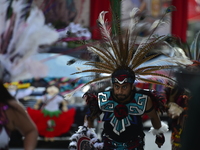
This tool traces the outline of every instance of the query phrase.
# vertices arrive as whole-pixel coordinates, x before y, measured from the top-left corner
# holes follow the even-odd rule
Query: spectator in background
[[[32,6],[31,1],[14,0],[10,1],[0,0],[0,12],[1,16],[0,23],[1,24],[0,35],[0,96],[0,150],[8,150],[9,145],[10,135],[16,130],[20,132],[24,138],[23,139],[24,146],[23,147],[24,150],[33,150],[36,148],[38,133],[36,126],[27,113],[25,109],[8,91],[4,86],[4,83],[18,81],[24,78],[28,78],[32,76],[43,76],[44,71],[43,73],[40,69],[42,64],[38,61],[32,61],[31,56],[38,53],[38,48],[44,45],[49,45],[57,41],[59,36],[57,32],[51,27],[45,24],[45,18],[43,14],[39,8]]]
[[[18,130],[23,136],[24,138],[24,149],[27,150],[34,150],[36,146],[38,134],[36,126],[30,118],[25,109],[8,91],[4,86],[2,81],[0,81],[0,89],[1,93],[0,100],[0,149],[3,150],[7,150],[10,138],[9,137],[12,131]]]
[[[151,16],[157,18],[155,17],[159,17],[161,14],[161,8],[162,4],[161,6],[161,0],[151,0]]]

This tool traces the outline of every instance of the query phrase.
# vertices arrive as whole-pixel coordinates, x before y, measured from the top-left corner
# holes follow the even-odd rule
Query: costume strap
[[[153,104],[152,107],[149,109],[144,112],[147,113],[151,112],[154,108]]]
[[[43,104],[41,109],[42,109],[48,104],[55,99],[56,95],[49,99],[48,100],[46,94],[44,98],[45,98],[44,104]]]
[[[161,113],[162,114],[163,112],[167,112],[167,108],[166,104],[167,100],[166,96],[164,92],[159,92],[154,90],[144,89],[145,90],[140,90],[137,92],[142,93],[149,96],[151,98],[153,105],[153,106],[156,111]],[[150,110],[146,110],[149,112],[150,112]],[[152,109],[154,108],[149,108]]]

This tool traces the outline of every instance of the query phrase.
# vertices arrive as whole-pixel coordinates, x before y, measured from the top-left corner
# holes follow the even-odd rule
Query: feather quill
[[[112,40],[110,35],[111,33],[111,27],[109,26],[108,25],[107,19],[105,22],[105,14],[109,12],[106,11],[103,11],[99,14],[98,23],[100,27],[101,33],[103,38],[105,38],[105,41],[108,41],[110,45],[112,42]]]
[[[139,22],[139,19],[136,17],[135,16],[139,11],[139,10],[136,6],[135,9],[134,7],[130,13],[130,18],[129,31],[131,35],[134,31],[138,22]]]
[[[190,47],[190,50],[192,53],[193,54],[191,59],[194,60],[195,60],[199,61],[200,51],[199,44],[200,36],[199,38],[200,32],[200,31],[196,34],[195,38],[192,43]]]

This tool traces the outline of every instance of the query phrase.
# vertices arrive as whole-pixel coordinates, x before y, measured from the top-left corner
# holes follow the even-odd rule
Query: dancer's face
[[[114,94],[117,99],[117,100],[122,101],[128,98],[131,93],[132,89],[133,89],[133,85],[129,83],[125,83],[121,84],[118,83],[114,83],[113,86]]]

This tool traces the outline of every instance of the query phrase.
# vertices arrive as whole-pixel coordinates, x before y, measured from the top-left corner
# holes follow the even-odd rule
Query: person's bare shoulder
[[[19,119],[19,115],[23,115],[23,117],[25,113],[26,115],[25,110],[25,109],[22,104],[19,104],[21,103],[17,101],[13,99],[14,100],[10,100],[8,101],[9,107],[8,111],[7,109],[6,111],[6,115],[9,121],[6,126],[10,131],[12,131],[15,129],[15,125],[16,123],[15,122]]]
[[[21,108],[24,109],[24,107],[19,101],[15,100],[11,100],[7,102],[11,105],[9,106],[12,106],[17,108]]]
[[[31,131],[33,131],[37,133],[37,129],[34,123],[31,119],[27,112],[25,107],[19,102],[15,100],[11,100],[13,101],[9,101],[10,108],[7,112],[8,116],[9,121],[10,120],[7,126],[8,126],[11,131],[16,130],[18,130],[22,135],[26,135]]]
[[[20,113],[24,113],[26,111],[25,108],[19,101],[15,100],[11,100],[7,103],[9,103],[11,109],[9,110],[13,112],[14,113],[18,113],[16,114]]]

